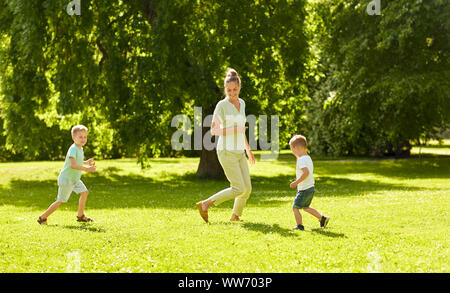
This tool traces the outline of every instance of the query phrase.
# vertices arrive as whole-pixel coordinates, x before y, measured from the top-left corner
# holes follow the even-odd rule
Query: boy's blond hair
[[[294,135],[289,142],[289,145],[295,148],[299,146],[306,148],[307,144],[307,141],[305,136],[301,135]]]
[[[86,126],[82,125],[75,125],[77,126],[73,126],[71,130],[71,135],[74,136],[77,132],[81,131],[85,130],[87,133],[88,129]]]

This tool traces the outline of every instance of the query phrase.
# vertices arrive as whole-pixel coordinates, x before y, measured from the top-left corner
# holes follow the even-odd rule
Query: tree
[[[304,109],[306,89],[302,82],[306,74],[305,66],[308,50],[304,34],[305,0],[288,0],[245,2],[229,1],[157,1],[145,0],[123,1],[81,1],[81,16],[67,16],[65,4],[53,1],[35,2],[0,0],[0,5],[6,12],[1,14],[1,32],[7,36],[8,44],[0,53],[6,61],[2,67],[5,77],[1,82],[3,96],[5,128],[7,144],[16,151],[29,152],[32,147],[34,157],[42,153],[46,145],[59,144],[62,133],[75,123],[86,123],[97,140],[92,149],[93,153],[136,155],[143,166],[148,157],[180,154],[171,149],[170,137],[174,130],[170,125],[172,117],[181,113],[192,115],[194,106],[203,107],[203,117],[212,113],[215,105],[223,96],[223,79],[226,68],[231,65],[241,73],[243,84],[242,95],[247,103],[247,114],[279,115],[284,117],[279,137],[284,142],[303,119],[297,114]],[[216,154],[202,150],[199,175],[219,175]],[[54,140],[43,143],[38,134],[45,129]]]
[[[74,18],[67,15],[63,2],[47,1],[32,2],[26,1],[1,1],[0,4],[1,10],[0,33],[4,42],[0,50],[1,68],[1,94],[2,116],[6,138],[6,147],[14,153],[22,153],[25,159],[55,159],[65,155],[67,145],[71,143],[69,131],[72,125],[80,123],[87,124],[90,129],[90,135],[97,138],[87,147],[87,151],[99,154],[101,150],[113,147],[106,119],[101,119],[104,113],[98,100],[99,96],[98,66],[93,62],[98,55],[87,40],[92,37],[89,31],[92,27],[92,17],[88,12],[78,26]]]
[[[449,96],[450,88],[449,53],[450,45],[448,38],[450,31],[449,15],[450,7],[447,1],[382,1],[381,16],[368,16],[366,8],[370,1],[358,1],[318,1],[313,4],[314,20],[317,24],[314,36],[317,47],[317,68],[321,76],[318,82],[309,83],[312,99],[308,107],[308,115],[312,149],[319,153],[342,155],[350,154],[379,156],[393,154],[397,156],[409,155],[412,142],[436,136],[440,129],[448,129],[450,121],[450,109]]]

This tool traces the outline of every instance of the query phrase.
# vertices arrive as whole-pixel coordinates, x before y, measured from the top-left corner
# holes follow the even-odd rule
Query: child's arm
[[[70,157],[69,156],[70,166],[73,169],[89,172],[95,172],[96,170],[96,166],[94,165],[89,167],[85,167],[77,165],[75,159],[76,158]]]
[[[291,181],[290,187],[293,188],[294,188],[305,179],[306,179],[309,174],[309,171],[307,167],[305,167],[301,169],[303,172],[303,174],[296,180],[292,182]]]
[[[95,163],[95,162],[93,158],[91,158],[83,162],[83,164],[88,165],[94,165]]]

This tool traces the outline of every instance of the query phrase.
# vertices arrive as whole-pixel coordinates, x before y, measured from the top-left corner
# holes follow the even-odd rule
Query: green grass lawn
[[[152,159],[150,168],[142,171],[133,159],[97,161],[97,174],[83,174],[82,178],[90,191],[86,212],[96,223],[76,223],[77,196],[74,192],[68,202],[48,218],[49,226],[40,226],[35,220],[57,197],[57,177],[63,162],[0,163],[0,272],[262,272],[449,272],[450,156],[435,156],[395,160],[325,160],[313,157],[315,165],[316,193],[312,206],[332,218],[327,229],[320,229],[316,218],[303,214],[306,231],[290,231],[295,224],[291,208],[295,193],[288,185],[295,177],[295,164],[293,156],[284,151],[276,161],[259,161],[250,167],[253,189],[240,223],[229,222],[233,202],[229,201],[210,210],[210,224],[203,223],[194,204],[229,185],[225,180],[199,180],[194,176],[199,158],[165,159]]]

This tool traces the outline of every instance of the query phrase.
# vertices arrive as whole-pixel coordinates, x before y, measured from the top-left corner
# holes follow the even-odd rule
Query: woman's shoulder
[[[227,99],[226,97],[217,102],[216,107],[216,108],[218,107],[222,107],[231,105]],[[245,101],[243,99],[239,98],[238,99],[240,103],[240,104],[245,106]]]
[[[216,106],[220,106],[224,104],[226,101],[226,97],[222,99],[217,102]]]

